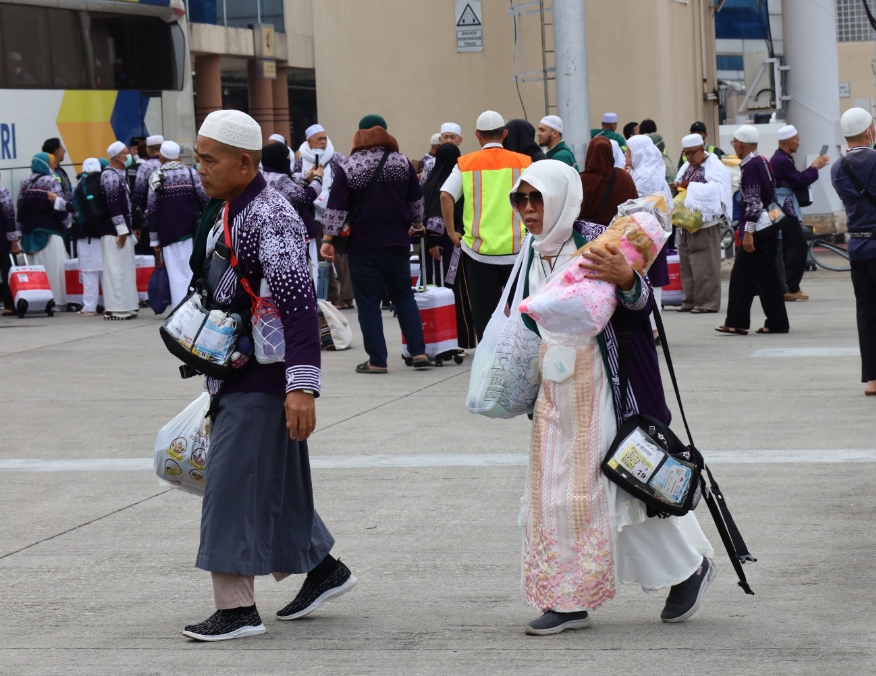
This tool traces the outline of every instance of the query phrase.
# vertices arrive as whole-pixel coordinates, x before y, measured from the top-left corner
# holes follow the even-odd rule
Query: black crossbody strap
[[[747,581],[742,565],[744,560],[757,561],[746,552],[746,558],[742,558],[735,545],[731,531],[742,541],[731,516],[729,523],[725,520],[729,515],[724,502],[723,495],[715,490],[710,491],[706,484],[705,472],[700,474],[701,488],[705,500],[720,536],[739,580],[738,584],[747,594],[754,595]],[[710,471],[707,470],[713,490],[717,488]]]
[[[596,218],[597,222],[601,222],[603,214],[607,206],[616,176],[617,168],[613,167],[605,194],[604,195],[601,206]]]
[[[841,166],[851,182],[863,197],[874,206],[876,206],[876,197],[873,196],[860,181],[853,171],[850,163],[844,155],[841,159]]]
[[[653,309],[653,314],[662,346],[663,353],[670,376],[683,422],[690,445],[694,445],[691,432],[686,417],[681,399],[680,392],[670,353],[666,334],[661,315],[655,302]]]
[[[355,217],[367,199],[379,179],[385,164],[391,151],[385,148],[383,155],[367,185],[364,189],[359,199],[347,216],[346,221],[352,224]]]

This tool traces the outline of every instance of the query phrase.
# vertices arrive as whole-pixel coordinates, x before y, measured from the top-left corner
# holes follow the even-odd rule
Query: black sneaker
[[[186,626],[182,634],[190,638],[201,641],[221,641],[266,633],[266,629],[254,605],[252,611],[247,613],[241,613],[230,610],[217,610],[211,617],[199,624]]]
[[[562,613],[551,611],[547,611],[540,617],[528,623],[525,628],[525,633],[529,635],[542,636],[558,634],[566,630],[570,630],[588,628],[592,626],[592,622],[587,611],[583,611],[568,613]]]
[[[293,620],[298,619],[318,609],[330,599],[341,595],[353,589],[357,582],[356,578],[345,564],[338,560],[334,571],[323,580],[314,580],[309,574],[294,600],[276,614],[279,620]]]
[[[716,576],[716,570],[713,564],[704,557],[701,566],[685,581],[671,587],[665,606],[661,614],[661,618],[664,623],[677,623],[682,622],[689,618],[697,611],[704,593]]]

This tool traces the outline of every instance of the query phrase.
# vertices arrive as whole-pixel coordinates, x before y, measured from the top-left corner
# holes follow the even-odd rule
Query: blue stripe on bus
[[[137,90],[119,90],[116,101],[110,120],[116,139],[130,145],[133,136],[146,136],[143,122],[143,115],[145,111],[141,111],[141,92]]]

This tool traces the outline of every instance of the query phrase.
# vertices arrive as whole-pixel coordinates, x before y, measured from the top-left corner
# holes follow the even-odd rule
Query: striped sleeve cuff
[[[318,397],[321,389],[321,371],[319,367],[306,365],[286,367],[286,394],[294,390],[307,389],[313,390]]]

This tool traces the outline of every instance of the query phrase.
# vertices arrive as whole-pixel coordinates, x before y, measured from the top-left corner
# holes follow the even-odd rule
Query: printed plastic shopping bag
[[[478,345],[472,364],[470,381],[466,404],[470,412],[493,418],[511,418],[532,412],[540,385],[539,376],[539,358],[541,337],[524,325],[518,308],[522,300],[523,286],[522,262],[529,254],[531,236],[527,236],[500,301]],[[509,315],[505,316],[505,309],[512,284],[516,278],[517,284]]]
[[[679,227],[690,232],[696,232],[701,229],[704,223],[702,213],[687,208],[684,204],[686,197],[686,190],[680,188],[677,195],[674,199],[672,215],[672,222],[673,226]]]
[[[197,495],[203,495],[206,475],[206,461],[209,448],[210,420],[206,417],[210,404],[210,395],[204,392],[158,432],[154,448],[154,464],[155,472],[161,482],[169,484],[185,492]]]

